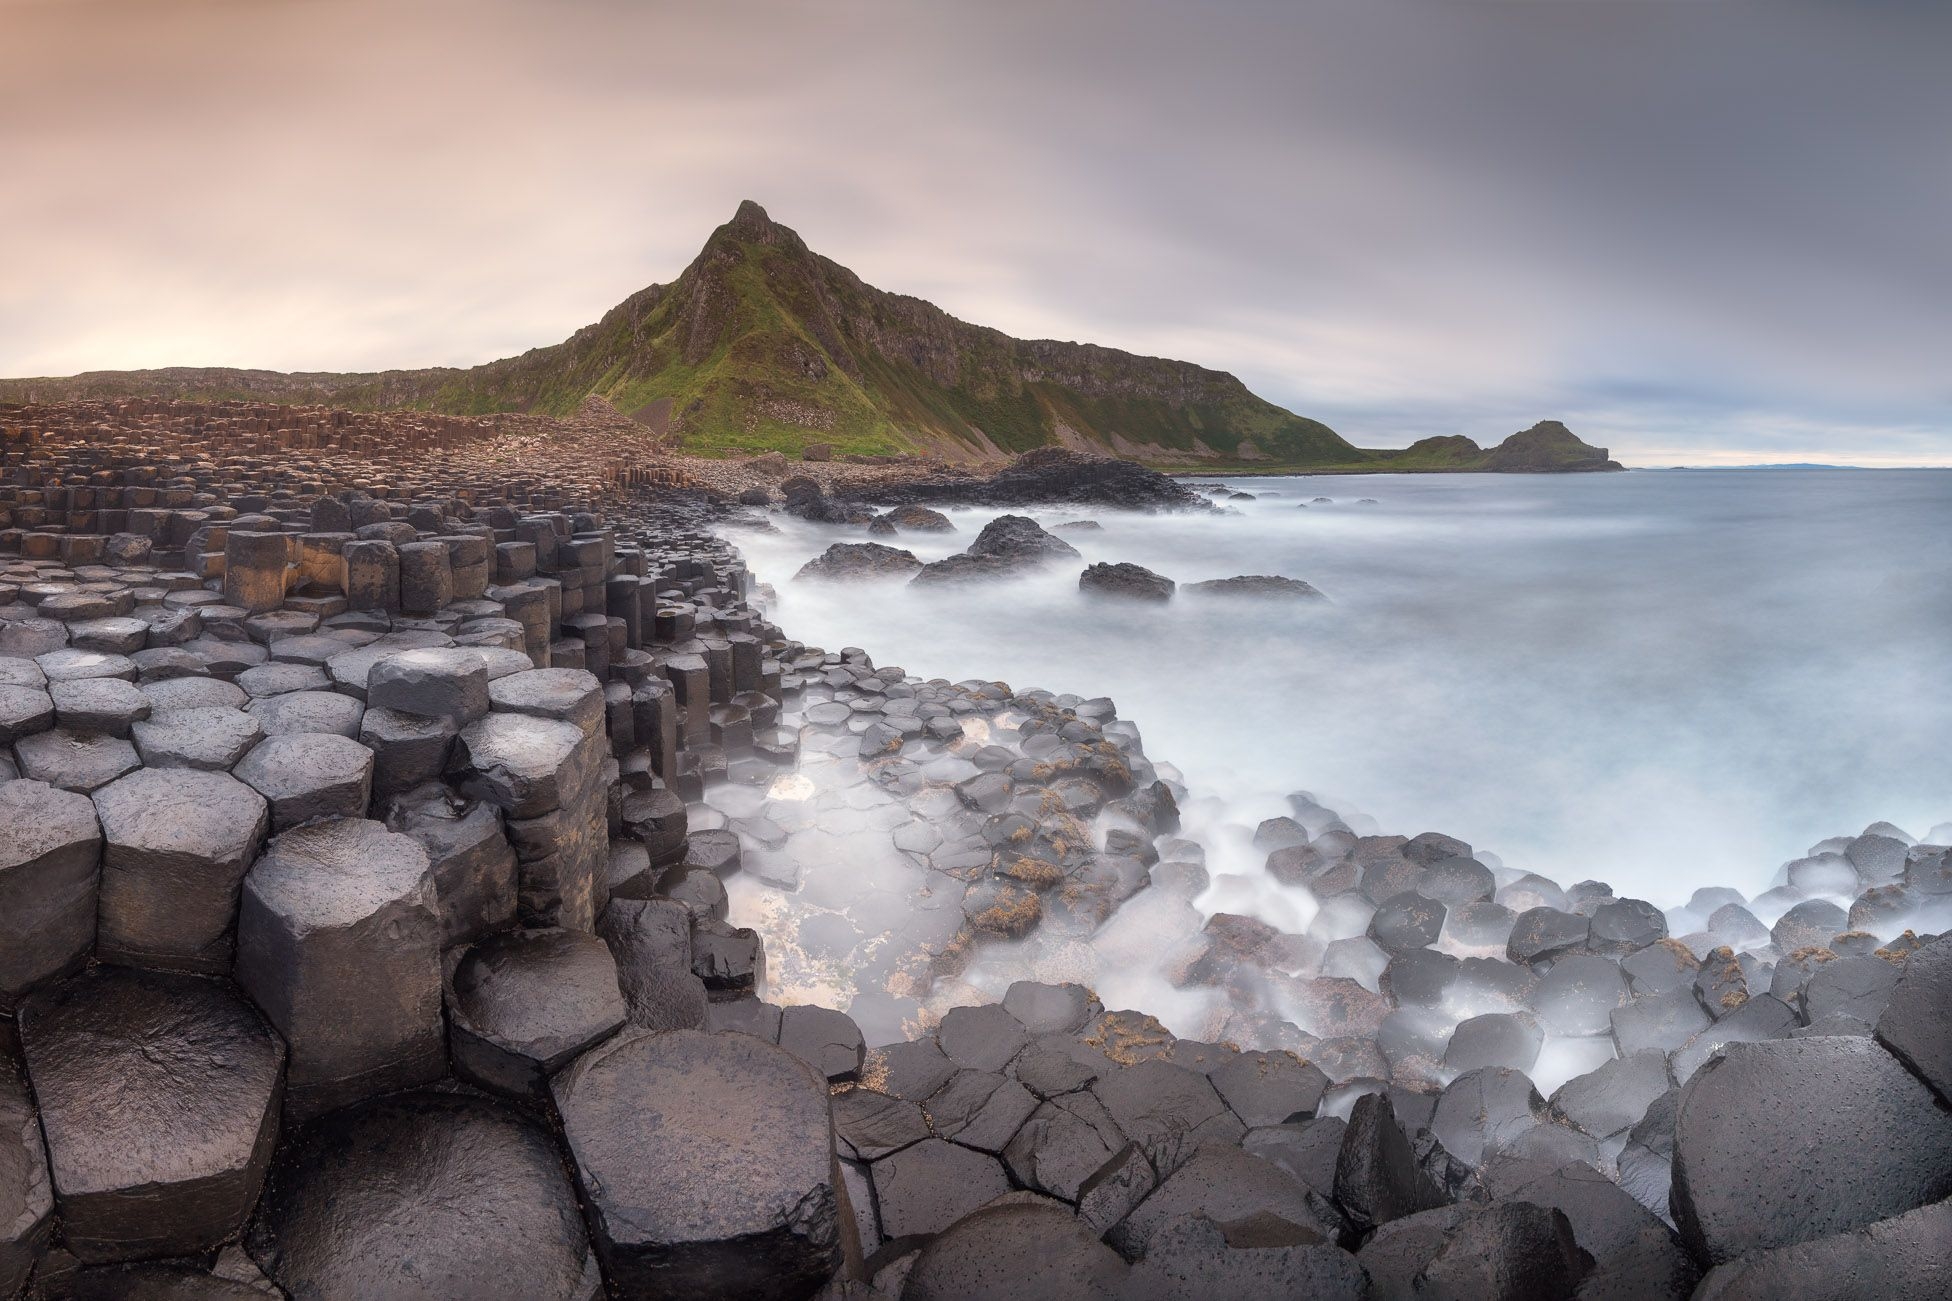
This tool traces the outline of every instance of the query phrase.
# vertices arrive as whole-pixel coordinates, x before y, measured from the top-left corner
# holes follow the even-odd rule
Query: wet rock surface
[[[660,1034],[631,1030],[587,1054],[551,1083],[591,1219],[597,1249],[612,1285],[630,1293],[677,1291],[693,1296],[810,1295],[840,1263],[840,1231],[833,1175],[833,1138],[825,1084],[792,1055],[750,1036],[681,1030]]]
[[[227,980],[101,966],[39,993],[21,1010],[20,1038],[47,1142],[48,1159],[65,1248],[85,1262],[190,1254],[214,1247],[235,1235],[255,1204],[277,1134],[285,1064],[285,1045]]]
[[[337,1112],[305,1128],[281,1147],[248,1239],[251,1251],[274,1282],[295,1297],[502,1296],[583,1299],[600,1295],[601,1285],[579,1207],[554,1141],[543,1127],[505,1106],[463,1095],[412,1091]]]

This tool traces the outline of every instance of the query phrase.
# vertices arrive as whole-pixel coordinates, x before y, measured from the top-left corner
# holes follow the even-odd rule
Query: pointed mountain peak
[[[732,219],[715,230],[706,247],[709,252],[729,241],[790,248],[799,243],[797,235],[788,228],[772,220],[764,208],[755,201],[748,199],[741,202]]]

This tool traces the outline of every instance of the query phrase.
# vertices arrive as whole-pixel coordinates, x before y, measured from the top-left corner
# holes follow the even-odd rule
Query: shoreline
[[[561,443],[307,446],[317,432],[183,423],[81,431],[10,449],[0,495],[0,652],[16,780],[0,783],[0,818],[61,842],[0,874],[33,907],[0,910],[1,969],[0,1100],[28,1171],[97,1162],[100,1186],[146,1195],[99,1210],[52,1181],[0,1263],[57,1290],[174,1255],[188,1272],[348,1295],[397,1266],[374,1223],[411,1228],[416,1262],[549,1296],[652,1289],[676,1265],[697,1288],[840,1298],[962,1291],[1003,1268],[1023,1293],[1063,1261],[1146,1296],[1188,1276],[1348,1297],[1395,1280],[1517,1277],[1541,1297],[1591,1287],[1672,1297],[1789,1268],[1774,1247],[1846,1254],[1866,1226],[1939,1213],[1952,1184],[1943,1008],[1952,942],[1904,926],[1952,921],[1952,854],[1881,826],[1823,843],[1756,899],[1708,886],[1677,910],[1483,863],[1447,834],[1358,835],[1303,791],[1253,831],[1263,874],[1321,905],[1299,930],[1200,907],[1215,866],[1180,824],[1185,788],[1108,699],[917,678],[858,650],[809,647],[765,617],[745,557],[718,532],[730,503],[569,463]],[[996,501],[1053,487],[1103,506],[1195,496],[1134,466],[1038,455],[995,477],[935,484]],[[227,1069],[224,1106],[198,1119],[233,1140],[223,1199],[193,1200],[176,1119]],[[1093,991],[1137,971],[1200,1023],[1192,1036]],[[501,1177],[455,1185],[444,1153],[499,1154]],[[815,488],[783,494],[803,519],[853,512]],[[128,1089],[128,1116],[102,1116],[95,1077]],[[143,894],[166,870],[201,888]],[[283,1234],[324,1244],[310,1256],[277,1249]],[[141,1143],[112,1143],[107,1122],[138,1125]]]

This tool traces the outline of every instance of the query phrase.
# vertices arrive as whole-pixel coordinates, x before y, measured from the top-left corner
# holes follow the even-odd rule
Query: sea
[[[1254,912],[1295,927],[1313,907],[1266,886],[1251,833],[1302,790],[1362,832],[1443,832],[1468,841],[1487,864],[1540,873],[1564,885],[1591,878],[1670,908],[1707,884],[1758,894],[1816,843],[1886,821],[1921,839],[1952,833],[1952,470],[1649,470],[1583,475],[1405,475],[1260,477],[1214,481],[1212,513],[1140,514],[1077,507],[1020,511],[1049,526],[1088,518],[1101,527],[1060,533],[1083,557],[1016,581],[921,591],[898,583],[840,587],[793,580],[800,566],[834,542],[866,540],[861,532],[773,516],[777,531],[730,529],[760,581],[773,587],[769,613],[793,638],[832,649],[853,645],[923,678],[982,679],[1112,700],[1141,729],[1147,753],[1185,781],[1188,829],[1205,843],[1218,884],[1204,907]],[[1280,602],[1204,598],[1183,591],[1165,605],[1112,601],[1079,591],[1079,570],[1096,561],[1131,561],[1184,584],[1242,574],[1284,575],[1313,583],[1325,600]],[[957,532],[877,538],[930,561],[966,547],[997,509],[947,509]]]

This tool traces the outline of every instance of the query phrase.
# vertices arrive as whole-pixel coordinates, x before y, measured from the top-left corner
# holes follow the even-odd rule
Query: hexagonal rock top
[[[580,1211],[553,1139],[539,1126],[501,1104],[473,1097],[420,1092],[376,1099],[325,1117],[281,1150],[271,1184],[249,1236],[250,1247],[275,1281],[296,1297],[514,1297],[569,1300],[600,1296],[602,1288]]]
[[[618,968],[605,941],[592,934],[555,928],[503,932],[472,946],[457,964],[450,981],[452,1046],[456,1074],[484,1088],[519,1097],[541,1096],[550,1074],[624,1024],[627,1009],[619,987]]]
[[[1869,1037],[1838,1036],[1732,1044],[1698,1070],[1681,1091],[1675,1126],[1672,1207],[1682,1240],[1699,1260],[1719,1264],[1756,1249],[1773,1248],[1852,1230],[1952,1195],[1952,1117],[1902,1064]]]
[[[20,1025],[23,1050],[40,1111],[67,1248],[87,1262],[195,1253],[215,1246],[237,1231],[256,1200],[276,1138],[285,1046],[228,981],[115,967],[98,967],[34,996],[23,1008]]]
[[[495,712],[461,730],[449,766],[463,792],[498,805],[514,818],[536,817],[561,807],[565,795],[580,789],[600,755],[585,745],[585,734],[573,724],[521,714]]]
[[[601,726],[604,715],[603,686],[596,676],[584,670],[550,668],[528,670],[508,675],[491,683],[488,689],[494,707],[497,711],[530,715],[572,723],[586,734],[593,734]]]
[[[336,819],[305,825],[275,838],[244,882],[237,934],[236,979],[292,1044],[287,1112],[301,1120],[370,1095],[432,1081],[444,1073],[446,1056],[441,1011],[440,923],[428,855],[418,842],[364,819]]]
[[[373,752],[354,740],[328,733],[296,733],[270,737],[260,743],[238,764],[234,774],[268,799],[274,828],[279,831],[323,817],[363,817],[369,804],[374,764]]]
[[[228,774],[182,769],[140,769],[95,792],[92,797],[106,839],[101,884],[98,951],[103,960],[188,970],[225,971],[230,967],[239,885],[263,841],[268,822],[267,804],[257,793]]]
[[[628,1029],[554,1077],[552,1086],[607,1276],[622,1293],[695,1297],[806,1296],[818,1289],[840,1263],[838,1211],[833,1181],[833,1140],[826,1083],[792,1055],[749,1035],[681,1030],[657,1033]]]
[[[145,765],[154,768],[190,768],[222,772],[234,766],[265,735],[257,718],[239,709],[223,707],[171,709],[154,715],[150,720],[133,724],[134,741]]]
[[[89,798],[33,781],[0,782],[0,1013],[10,1012],[28,990],[81,964],[94,942],[102,836]]]
[[[369,706],[393,709],[416,717],[441,718],[460,728],[487,713],[490,705],[487,660],[480,654],[467,648],[421,648],[394,653],[374,663],[365,680]]]

